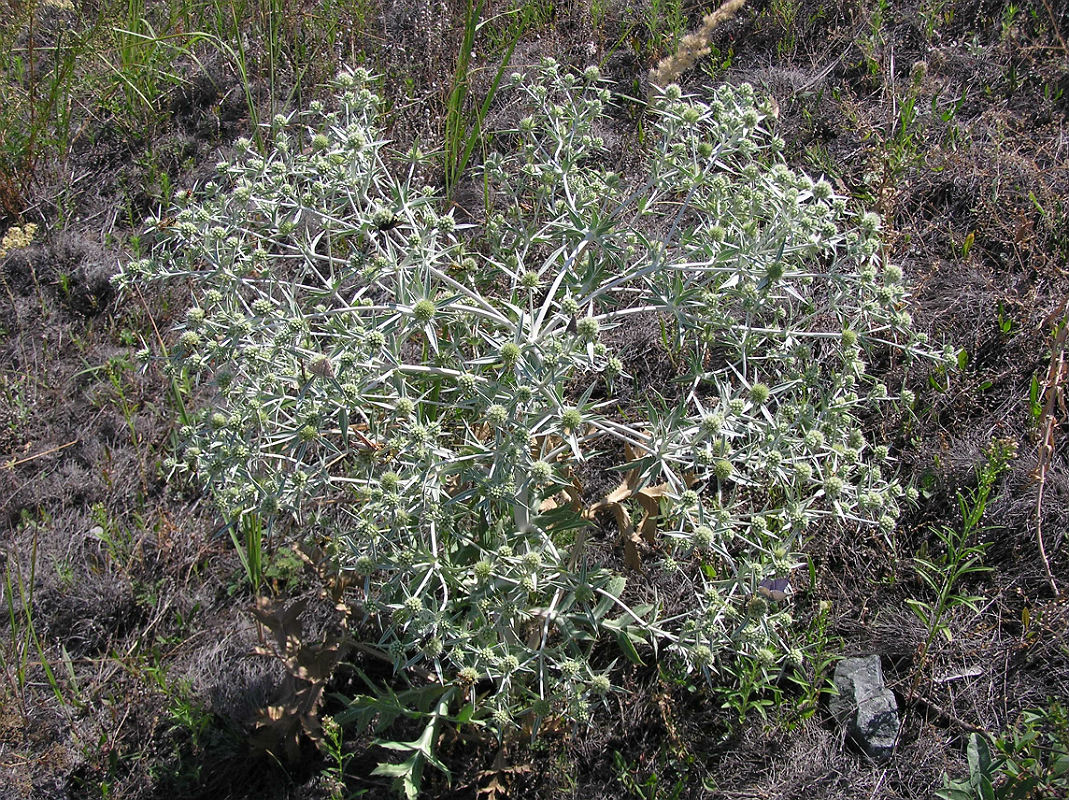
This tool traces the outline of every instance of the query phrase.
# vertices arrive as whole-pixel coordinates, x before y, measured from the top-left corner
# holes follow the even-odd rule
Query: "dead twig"
[[[80,442],[76,439],[67,443],[49,449],[21,459],[17,459],[13,456],[10,460],[3,462],[2,466],[8,469],[12,469],[16,466],[18,466],[68,448]]]
[[[1065,348],[1069,326],[1069,318],[1065,315],[1066,301],[1046,320],[1045,328],[1061,317],[1056,324],[1052,346],[1051,359],[1043,385],[1042,408],[1039,420],[1040,434],[1036,466],[1031,476],[1039,483],[1036,507],[1036,526],[1038,546],[1049,586],[1055,596],[1059,594],[1045,546],[1042,524],[1042,507],[1047,476],[1055,444],[1055,431],[1060,423],[1055,411],[1060,410],[1063,417],[1069,416],[1066,409],[1064,386],[1067,369]]]
[[[946,727],[957,728],[969,733],[974,733],[984,736],[989,736],[990,732],[984,728],[962,719],[923,695],[918,694],[913,697],[913,702],[924,709],[928,715],[934,717]]]

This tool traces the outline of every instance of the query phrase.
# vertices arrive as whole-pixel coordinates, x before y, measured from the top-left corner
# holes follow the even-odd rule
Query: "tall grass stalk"
[[[467,106],[470,89],[470,74],[472,58],[474,54],[476,35],[486,22],[479,22],[484,4],[482,0],[469,2],[462,40],[453,79],[453,85],[446,103],[443,146],[444,150],[445,183],[447,195],[451,195],[460,177],[464,174],[476,146],[482,140],[483,124],[509,64],[520,34],[519,30],[512,35],[505,49],[490,87],[481,104],[474,108],[470,117]]]
[[[35,528],[31,551],[29,580],[25,580],[22,573],[20,560],[13,553],[14,566],[10,562],[5,565],[3,581],[3,598],[7,604],[9,628],[9,655],[0,647],[0,666],[4,671],[19,705],[23,718],[27,718],[26,692],[31,667],[35,664],[30,661],[31,647],[50,687],[60,706],[66,707],[68,703],[48,660],[34,623],[33,610],[33,595],[36,577],[37,552],[38,540]]]

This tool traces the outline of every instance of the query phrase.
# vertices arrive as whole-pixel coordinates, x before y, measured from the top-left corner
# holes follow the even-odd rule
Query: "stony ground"
[[[946,774],[965,775],[968,734],[1012,731],[1026,710],[1069,703],[1067,467],[1060,431],[1069,255],[1069,10],[1052,0],[912,0],[906,3],[771,0],[753,3],[716,32],[711,52],[682,81],[687,90],[746,80],[776,99],[792,163],[832,178],[840,190],[885,216],[888,256],[905,271],[918,326],[964,350],[959,370],[918,385],[916,417],[901,425],[871,420],[873,434],[890,444],[923,499],[892,540],[823,532],[807,545],[812,580],[792,600],[799,633],[813,653],[807,679],[822,687],[837,657],[876,653],[903,710],[904,729],[894,758],[878,765],[848,747],[823,704],[791,703],[738,725],[720,709],[722,698],[648,667],[620,669],[624,693],[586,729],[549,729],[536,744],[442,740],[452,782],[428,773],[426,796],[879,798],[932,796]],[[302,736],[300,767],[275,765],[251,733],[258,711],[293,687],[280,660],[256,653],[264,633],[232,544],[197,487],[164,483],[159,465],[172,443],[176,410],[169,383],[157,369],[140,370],[133,356],[144,342],[164,340],[183,309],[183,293],[142,293],[117,301],[107,280],[138,249],[141,220],[173,192],[194,187],[252,124],[245,88],[262,108],[293,108],[311,99],[338,60],[363,62],[384,77],[395,141],[436,134],[460,36],[464,8],[412,1],[339,5],[339,29],[326,36],[325,10],[286,4],[277,75],[254,74],[248,87],[225,53],[188,50],[148,111],[122,113],[114,92],[72,102],[64,148],[40,147],[39,159],[14,161],[18,116],[0,137],[0,230],[37,223],[35,241],[0,258],[0,654],[0,796],[15,798],[281,797],[380,796],[387,784],[368,773],[381,757],[364,731],[346,732],[343,787],[327,758]],[[578,66],[599,62],[620,95],[644,96],[647,70],[709,9],[693,5],[576,2],[530,4],[512,62],[519,66],[549,55]],[[972,489],[993,440],[1012,441],[1017,455],[994,486],[979,537],[987,568],[962,582],[980,613],[959,605],[947,615],[949,629],[922,658],[925,633],[905,601],[931,598],[913,565],[915,556],[940,558],[939,526],[960,526],[957,493]],[[279,542],[269,553],[267,595],[276,610],[308,603],[293,634],[312,651],[339,629],[330,580]],[[21,54],[35,40],[42,71],[64,27],[84,24],[102,10],[41,4],[9,39]],[[323,676],[327,715],[361,687],[344,665]],[[637,380],[664,380],[656,338],[639,335],[634,346],[647,370]],[[500,22],[487,27],[482,59],[492,64]],[[149,5],[158,32],[176,19]],[[621,100],[621,136],[636,122]],[[785,683],[788,698],[805,692]]]

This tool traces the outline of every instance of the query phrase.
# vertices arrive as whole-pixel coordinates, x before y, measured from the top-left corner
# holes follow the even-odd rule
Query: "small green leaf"
[[[981,778],[991,776],[991,755],[987,740],[975,733],[971,733],[967,750],[967,758],[970,770],[970,782],[975,788],[979,788]]]
[[[616,631],[616,636],[618,644],[626,657],[635,664],[639,666],[645,666],[636,649],[630,635],[626,629]]]
[[[472,718],[475,711],[475,706],[471,703],[467,703],[456,716],[455,721],[461,724],[467,724]]]
[[[604,589],[605,594],[602,595],[593,612],[595,619],[602,619],[609,611],[623,592],[626,585],[626,578],[619,576],[614,576],[609,582]]]

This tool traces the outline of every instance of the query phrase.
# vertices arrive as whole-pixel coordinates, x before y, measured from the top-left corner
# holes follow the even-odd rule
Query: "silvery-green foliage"
[[[903,492],[892,479],[887,447],[866,440],[860,420],[900,397],[865,370],[872,357],[904,365],[915,355],[932,355],[911,328],[900,271],[882,260],[877,216],[853,214],[829,184],[784,166],[768,109],[749,86],[719,88],[709,101],[683,95],[672,85],[653,101],[645,128],[642,171],[616,174],[600,137],[611,99],[594,68],[576,76],[547,61],[530,76],[514,75],[514,102],[526,112],[514,130],[498,132],[481,176],[490,204],[479,226],[461,226],[441,198],[417,179],[422,152],[389,153],[378,123],[378,102],[363,71],[339,76],[337,107],[274,120],[272,152],[260,156],[250,144],[164,226],[152,258],[129,264],[120,281],[188,280],[194,298],[168,366],[195,383],[200,406],[172,468],[199,476],[230,520],[249,515],[289,521],[298,534],[328,540],[343,567],[361,577],[363,606],[382,632],[378,645],[399,669],[412,669],[476,704],[476,719],[504,733],[528,714],[583,718],[612,681],[588,661],[596,640],[613,637],[630,657],[668,653],[708,675],[737,655],[771,666],[791,656],[788,613],[754,592],[762,579],[787,573],[807,527],[819,521],[893,531]],[[593,562],[587,544],[597,533],[579,511],[574,467],[595,452],[633,455],[633,489],[661,487],[642,573]],[[641,387],[642,402],[620,410],[610,388],[630,379],[628,353],[613,351],[614,329],[655,316],[685,380],[679,387]],[[607,384],[609,400],[592,400],[597,383]],[[671,585],[676,595],[666,604],[655,587]]]

